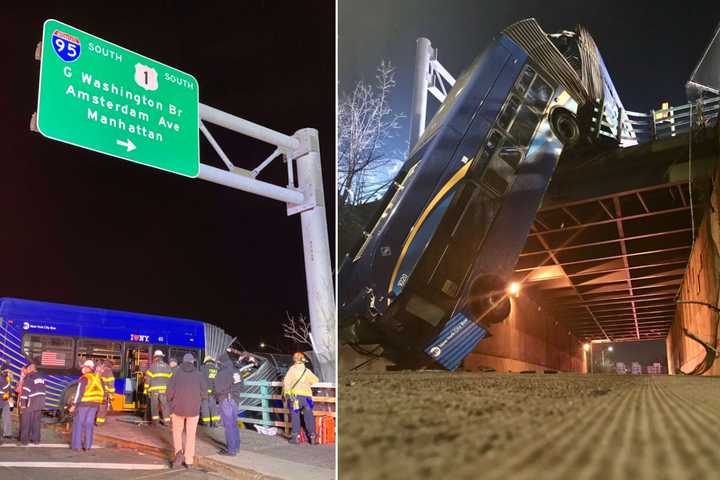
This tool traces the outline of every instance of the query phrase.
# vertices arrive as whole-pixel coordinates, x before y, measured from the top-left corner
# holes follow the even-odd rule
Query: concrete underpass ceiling
[[[692,244],[692,232],[688,182],[670,183],[547,207],[539,211],[516,268],[515,276],[536,299],[560,321],[566,324],[580,339],[604,339],[616,341],[664,339],[674,319],[676,294],[682,281]],[[694,204],[697,230],[702,214],[699,202]]]
[[[695,233],[701,224],[710,183],[720,153],[718,127],[693,131],[693,156],[689,156],[689,136],[685,134],[628,148],[611,150],[585,158],[581,156],[561,160],[517,263],[513,280],[522,282],[524,290],[570,329],[579,339],[622,341],[653,340],[666,337],[675,315],[675,298],[682,282],[692,246],[691,203],[695,219]],[[691,199],[689,178],[693,178]]]

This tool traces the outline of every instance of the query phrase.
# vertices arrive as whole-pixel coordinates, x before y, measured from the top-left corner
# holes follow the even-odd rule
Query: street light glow
[[[260,342],[260,345],[259,345],[261,349],[263,349],[267,346],[266,345],[264,342]]]
[[[613,350],[613,346],[609,346],[608,349],[609,352],[612,352]]]
[[[520,284],[517,282],[512,282],[508,287],[508,294],[515,297],[519,297],[520,289]]]
[[[590,343],[584,343],[583,346],[583,350],[586,352],[590,351],[590,347],[591,347]]]

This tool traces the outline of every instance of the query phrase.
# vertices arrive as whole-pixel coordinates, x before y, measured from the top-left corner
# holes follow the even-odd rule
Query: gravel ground
[[[379,374],[343,374],[340,379],[339,452],[340,479],[433,479],[437,478],[530,479],[686,479],[717,478],[720,462],[720,379],[707,377],[501,374],[487,373],[396,372]]]

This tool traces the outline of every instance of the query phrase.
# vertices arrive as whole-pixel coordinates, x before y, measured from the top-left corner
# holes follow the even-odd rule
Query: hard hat
[[[94,369],[95,365],[93,361],[91,360],[87,360],[83,363],[82,367],[84,368],[87,367],[92,369],[93,367]]]
[[[211,362],[215,362],[215,358],[211,356],[206,356],[203,363]]]
[[[305,362],[306,360],[304,353],[300,352],[295,352],[293,355],[293,361],[298,362]]]
[[[156,350],[153,356],[156,357],[164,357],[164,353],[160,350]]]

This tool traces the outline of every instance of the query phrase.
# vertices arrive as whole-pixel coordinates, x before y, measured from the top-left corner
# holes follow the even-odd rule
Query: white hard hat
[[[204,359],[204,363],[206,363],[210,361],[213,362],[215,362],[215,358],[211,356],[206,356]]]
[[[82,367],[84,368],[85,367],[94,368],[95,366],[93,361],[91,360],[87,360],[83,363]]]
[[[164,357],[164,353],[160,350],[156,350],[153,356],[156,357]]]

